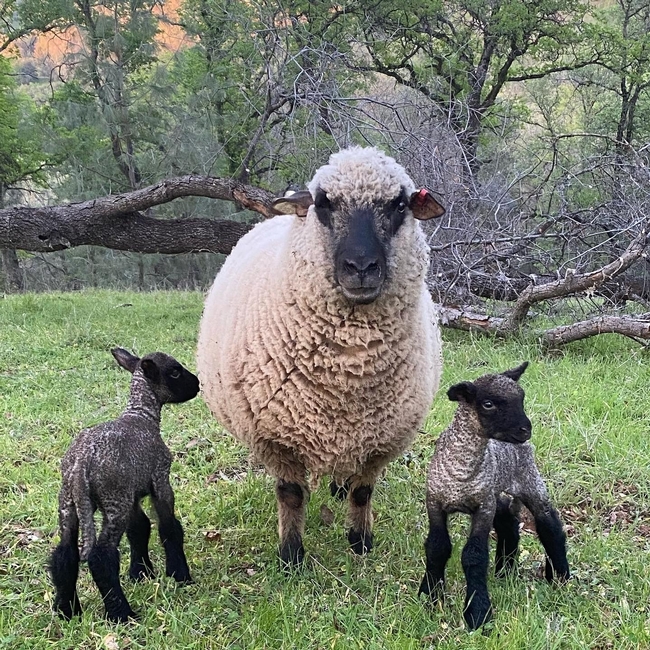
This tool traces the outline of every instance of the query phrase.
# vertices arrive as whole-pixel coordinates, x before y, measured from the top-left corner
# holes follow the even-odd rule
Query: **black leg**
[[[54,603],[54,609],[62,618],[69,620],[74,616],[82,613],[76,588],[79,566],[79,551],[76,541],[64,543],[60,543],[52,553],[49,564],[52,580],[56,591]]]
[[[330,484],[330,490],[331,496],[336,498],[339,500],[344,501],[348,496],[350,486],[349,481],[345,481],[343,485],[339,485],[336,481],[332,480]]]
[[[276,493],[278,508],[280,539],[279,555],[282,568],[289,570],[300,567],[304,560],[304,549],[302,539],[302,531],[304,527],[305,511],[305,498],[303,487],[298,483],[285,481],[279,478],[276,484]]]
[[[541,512],[534,514],[537,533],[546,553],[545,577],[548,582],[554,581],[563,582],[569,579],[570,574],[566,551],[566,536],[558,512],[550,504]]]
[[[159,519],[158,527],[160,539],[164,549],[166,558],[166,575],[173,578],[180,583],[191,583],[192,580],[184,551],[184,535],[182,526],[178,520],[168,508],[154,499],[154,503]]]
[[[487,572],[489,561],[488,534],[471,534],[462,552],[461,560],[466,579],[467,589],[464,612],[464,616],[466,623],[471,630],[476,629],[492,619],[492,609],[487,586]]]
[[[151,526],[150,520],[142,510],[139,503],[135,503],[126,531],[131,553],[129,574],[131,579],[135,581],[140,581],[147,577],[154,577],[154,572],[153,567],[149,557],[148,548],[150,536]]]
[[[495,574],[500,577],[512,572],[515,568],[519,542],[520,538],[519,525],[519,519],[511,510],[510,506],[511,502],[509,498],[499,497],[497,503],[497,508],[494,520],[494,527],[497,537],[497,542],[495,562]]]
[[[88,558],[88,565],[93,578],[99,589],[104,603],[107,618],[114,622],[125,622],[130,618],[138,618],[130,607],[122,589],[119,578],[119,552],[117,548],[111,545],[106,545],[99,543],[92,548]]]
[[[426,570],[419,589],[418,594],[427,594],[433,602],[443,599],[444,595],[445,568],[452,551],[452,546],[447,527],[447,513],[437,508],[429,508],[429,532],[425,542]]]
[[[361,555],[371,551],[373,543],[373,537],[371,529],[371,521],[370,502],[373,491],[373,486],[369,485],[360,485],[352,490],[350,497],[350,515],[352,522],[352,526],[348,534],[348,540],[354,553]]]

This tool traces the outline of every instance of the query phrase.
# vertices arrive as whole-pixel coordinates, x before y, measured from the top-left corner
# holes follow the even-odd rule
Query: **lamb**
[[[237,244],[216,279],[206,301],[199,334],[197,365],[204,399],[222,425],[249,448],[276,480],[281,562],[287,568],[300,566],[304,558],[303,537],[306,501],[321,477],[332,474],[336,485],[349,485],[349,543],[358,555],[372,550],[371,497],[375,483],[385,466],[410,445],[438,387],[442,361],[438,316],[424,282],[428,264],[428,247],[418,221],[442,215],[445,211],[427,190],[417,190],[401,165],[375,148],[354,147],[335,154],[316,173],[305,190],[275,200],[274,207],[281,215],[258,225]]]
[[[534,448],[530,442],[532,426],[524,411],[524,392],[517,382],[529,364],[525,362],[519,366],[500,374],[486,374],[473,382],[462,382],[448,389],[448,399],[459,402],[452,424],[440,435],[429,468],[426,499],[429,522],[429,533],[425,544],[426,556],[426,572],[418,592],[428,594],[434,602],[443,598],[445,566],[451,554],[452,547],[447,528],[447,514],[458,512],[472,514],[471,531],[461,557],[467,585],[464,614],[469,629],[476,629],[492,619],[492,609],[487,588],[488,542],[490,532],[493,526],[497,535],[496,574],[501,577],[513,571],[519,544],[519,515],[521,504],[530,510],[535,520],[537,533],[546,553],[545,577],[548,582],[564,582],[570,577],[566,553],[566,537],[557,511],[550,502],[546,487],[534,461]]]
[[[115,623],[138,617],[131,608],[120,585],[118,543],[126,530],[131,552],[129,576],[136,582],[154,574],[148,551],[151,523],[139,504],[143,497],[150,495],[159,520],[158,527],[166,558],[166,573],[180,583],[192,582],[183,547],[183,528],[174,515],[174,494],[169,482],[171,455],[160,435],[160,417],[162,404],[184,402],[195,397],[199,390],[198,378],[172,357],[160,352],[149,354],[141,359],[120,348],[114,348],[112,353],[119,365],[133,374],[127,408],[117,419],[83,430],[72,443],[61,463],[63,481],[59,497],[60,542],[51,555],[49,567],[56,591],[54,608],[65,620],[82,613],[76,588],[80,560],[86,561],[102,596],[107,618]],[[98,508],[103,516],[102,530],[97,540],[93,516]],[[81,552],[78,547],[79,527],[82,535]]]

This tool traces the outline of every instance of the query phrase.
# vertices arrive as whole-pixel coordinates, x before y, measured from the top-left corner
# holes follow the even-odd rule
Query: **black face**
[[[482,433],[485,437],[505,442],[520,444],[530,440],[532,432],[532,425],[524,410],[524,391],[510,380],[513,389],[496,391],[487,389],[470,382],[464,382],[451,387],[448,392],[449,398],[453,401],[464,401],[473,406],[481,424]]]
[[[510,396],[506,398],[478,390],[476,398],[476,410],[483,429],[487,437],[505,442],[516,443],[523,443],[531,439],[532,425],[524,410],[524,400],[523,389],[521,396]]]
[[[162,403],[178,403],[190,400],[199,393],[199,379],[172,357],[161,353],[154,353],[144,357],[141,361],[142,368],[145,375],[151,382],[158,397]]]
[[[372,302],[379,296],[387,278],[387,257],[392,237],[397,233],[405,218],[409,199],[404,190],[390,201],[361,206],[352,206],[331,202],[323,191],[318,190],[314,202],[317,217],[321,223],[331,231],[334,245],[334,256],[335,278],[345,297],[354,304],[367,304]]]

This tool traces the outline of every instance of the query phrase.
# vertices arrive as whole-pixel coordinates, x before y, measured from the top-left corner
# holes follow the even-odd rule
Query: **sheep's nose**
[[[360,276],[376,273],[379,269],[379,262],[377,258],[374,259],[370,258],[347,258],[344,262],[345,270],[350,274],[357,274]]]
[[[520,427],[520,433],[527,439],[531,438],[532,432],[532,428],[528,426],[524,426]]]

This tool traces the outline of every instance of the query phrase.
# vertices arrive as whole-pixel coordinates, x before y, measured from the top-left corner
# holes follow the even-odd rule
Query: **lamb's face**
[[[185,402],[195,397],[199,391],[199,379],[175,359],[167,354],[158,352],[144,356],[140,362],[143,372],[149,381],[161,404]]]
[[[474,410],[481,424],[481,436],[505,442],[520,444],[531,439],[532,425],[524,410],[525,393],[517,382],[528,364],[526,363],[516,368],[497,375],[485,375],[472,382],[465,382],[452,386],[448,392],[449,399],[465,403]]]

